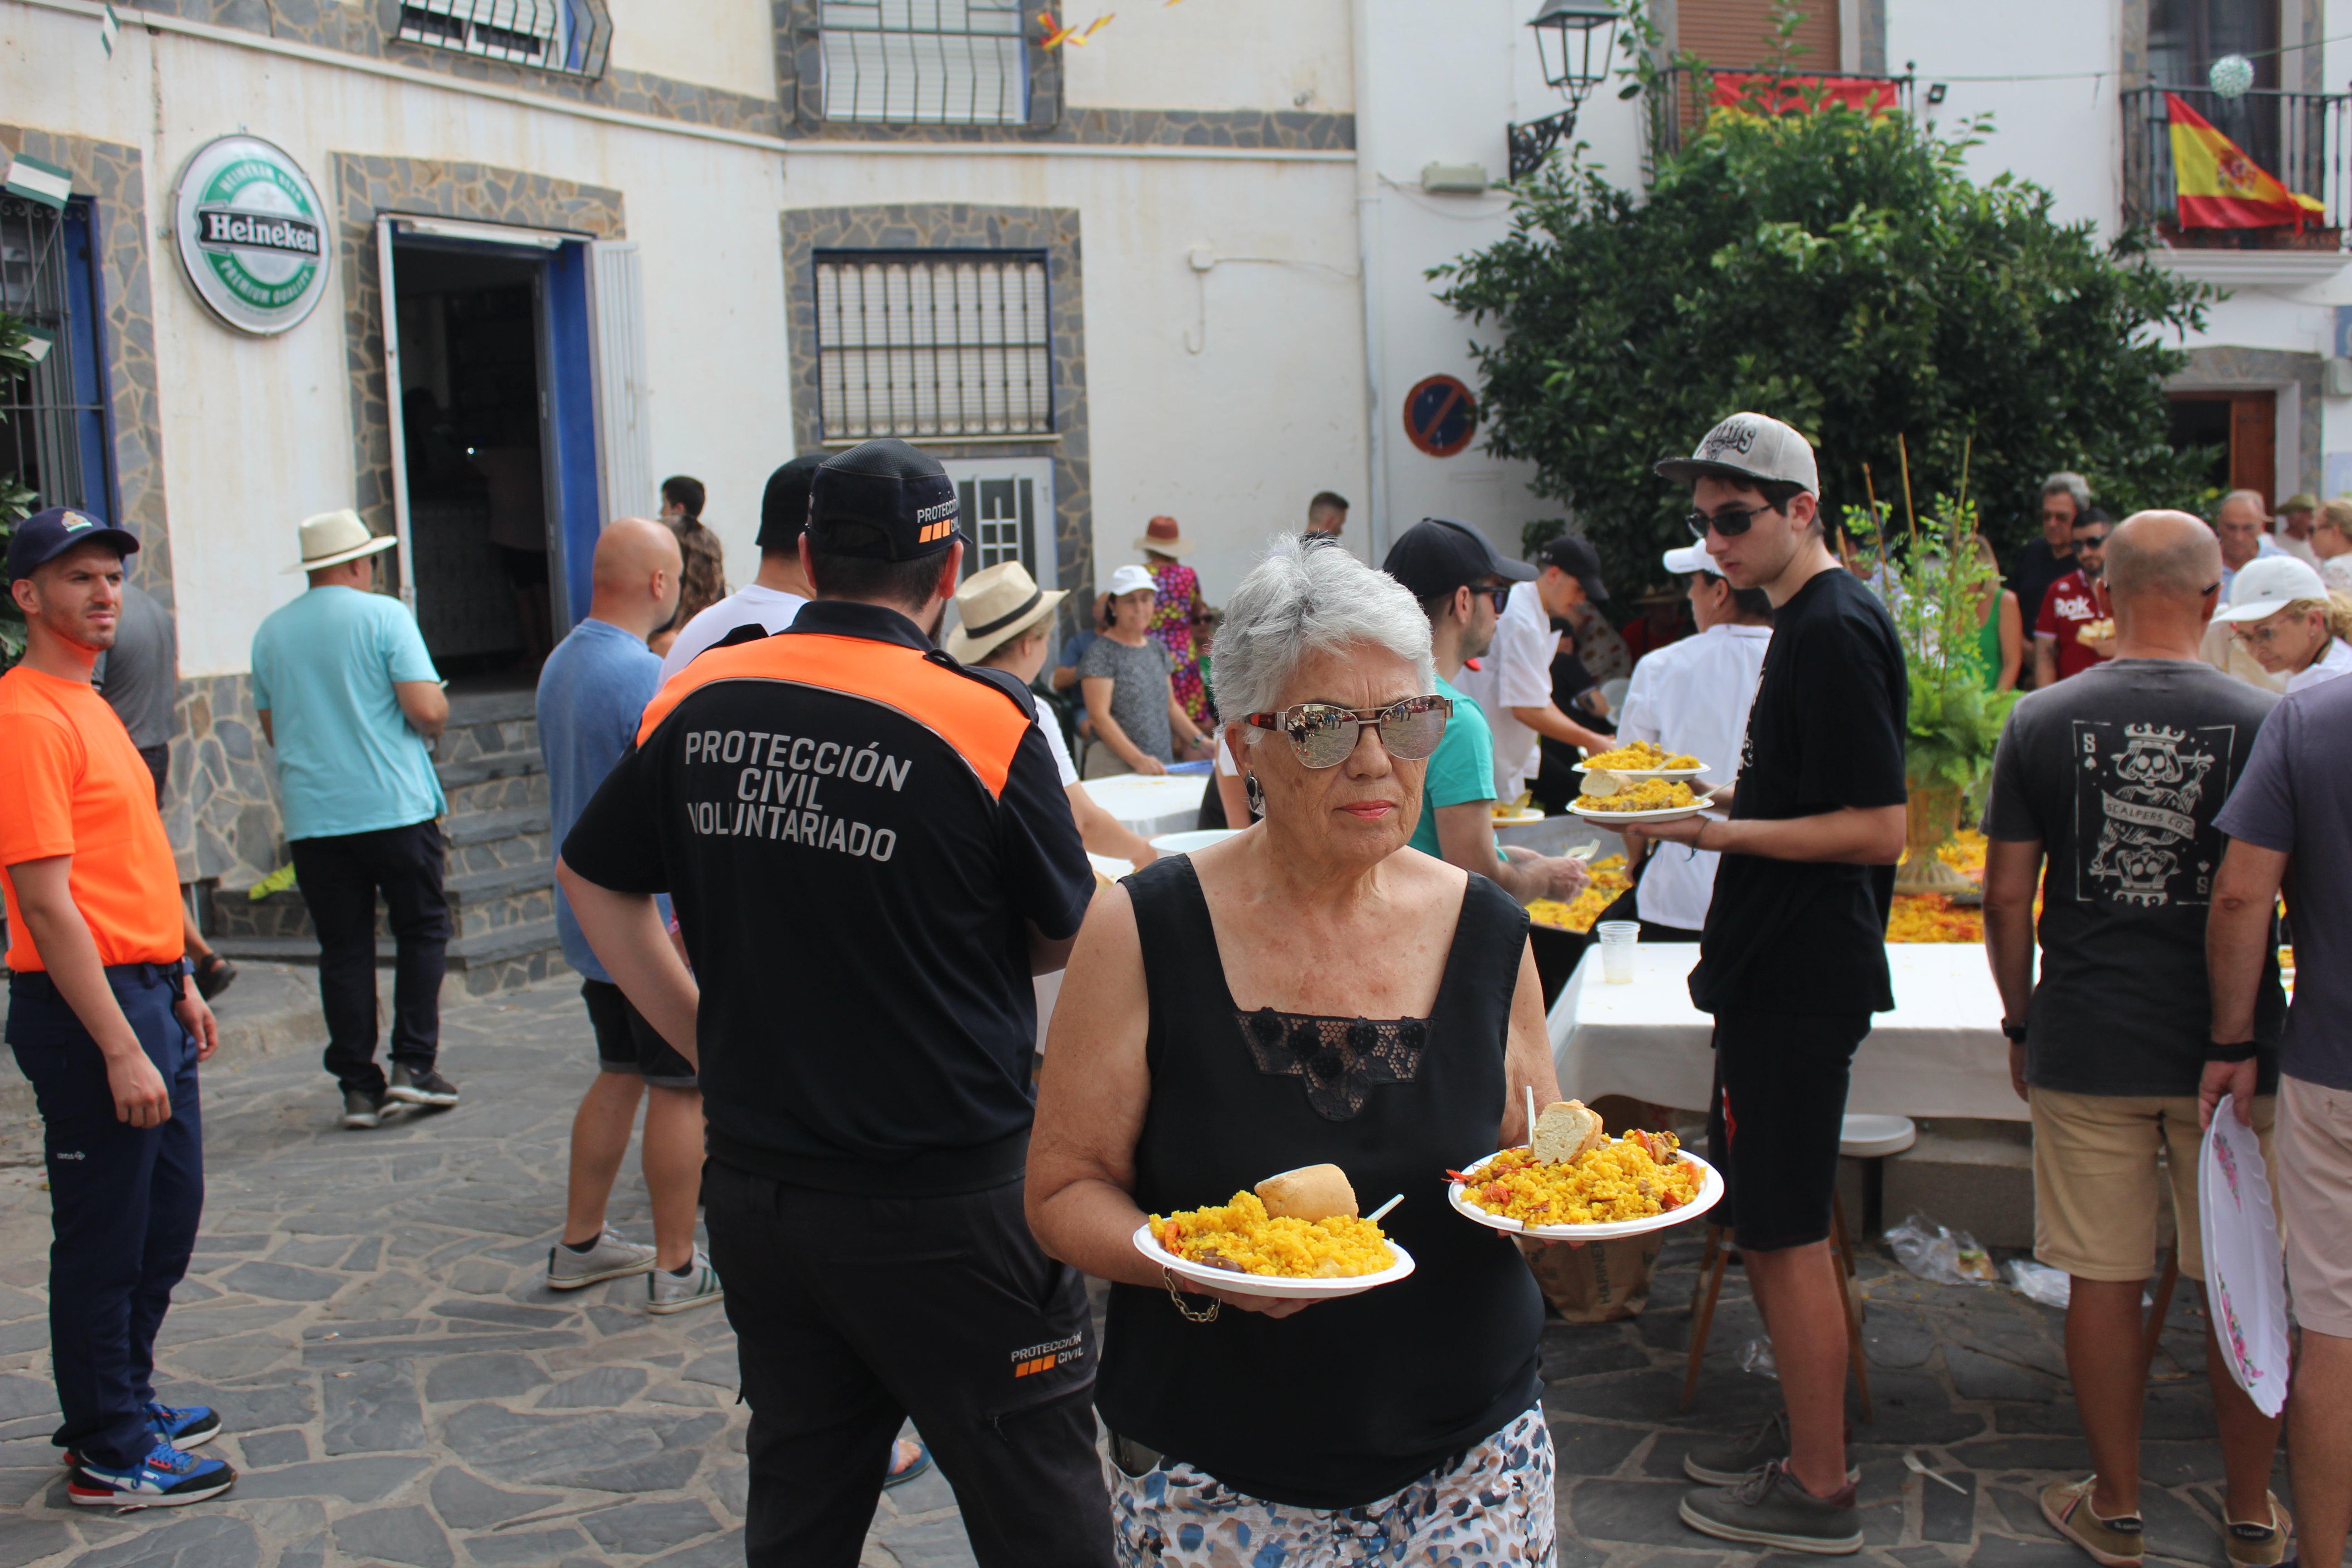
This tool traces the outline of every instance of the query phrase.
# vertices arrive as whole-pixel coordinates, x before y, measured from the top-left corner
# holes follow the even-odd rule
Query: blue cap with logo
[[[6,553],[6,574],[10,584],[31,575],[37,569],[62,553],[85,543],[102,542],[114,549],[120,556],[137,552],[141,547],[137,536],[86,511],[55,506],[36,513],[16,524]]]
[[[869,440],[821,464],[811,480],[807,531],[817,552],[901,562],[944,552],[963,536],[958,529],[959,499],[955,484],[937,460],[900,439],[886,437]]]

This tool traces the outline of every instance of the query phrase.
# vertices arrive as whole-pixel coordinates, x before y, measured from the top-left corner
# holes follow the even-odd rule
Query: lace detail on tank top
[[[1327,1121],[1349,1121],[1361,1110],[1374,1084],[1412,1082],[1415,1079],[1427,1037],[1427,1021],[1421,1019],[1368,1020],[1288,1014],[1266,1006],[1255,1012],[1235,1012],[1236,1021],[1261,1074],[1300,1078],[1311,1108]]]

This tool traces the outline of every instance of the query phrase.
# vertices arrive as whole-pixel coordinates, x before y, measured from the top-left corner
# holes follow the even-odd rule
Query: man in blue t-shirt
[[[413,616],[398,599],[374,592],[377,556],[397,541],[376,535],[349,509],[308,519],[300,527],[301,562],[310,590],[268,616],[256,633],[251,653],[254,698],[263,734],[275,749],[285,827],[299,888],[320,943],[320,996],[329,1036],[323,1063],[342,1089],[345,1128],[374,1128],[389,1101],[445,1108],[457,1103],[458,1089],[437,1071],[438,1003],[450,924],[443,881],[446,846],[436,820],[447,808],[428,747],[447,721],[448,701]],[[376,1058],[375,907],[381,894],[397,947],[389,1086]]]
[[[599,1069],[573,1120],[566,1220],[560,1243],[550,1249],[547,1283],[553,1289],[575,1289],[606,1279],[648,1274],[648,1310],[669,1313],[719,1298],[719,1279],[693,1242],[701,1154],[701,1103],[695,1068],[643,1019],[599,963],[560,887],[555,894],[558,931],[566,961],[583,975],[582,993],[594,1033]],[[603,530],[594,551],[590,612],[552,651],[542,668],[537,692],[538,734],[549,777],[551,828],[559,844],[632,743],[646,706],[660,688],[662,662],[647,647],[647,636],[668,623],[679,597],[682,560],[677,536],[663,524],[622,518]],[[641,1098],[647,1102],[642,1163],[653,1211],[655,1246],[627,1242],[605,1226],[606,1205],[629,1142]]]
[[[1434,518],[1422,520],[1394,542],[1382,567],[1413,595],[1430,618],[1437,692],[1454,705],[1444,736],[1424,771],[1423,807],[1409,846],[1492,879],[1522,903],[1539,899],[1572,899],[1588,880],[1582,863],[1513,846],[1497,851],[1493,830],[1494,776],[1491,731],[1479,704],[1451,684],[1467,659],[1484,653],[1492,642],[1501,604],[1511,582],[1533,580],[1534,568],[1500,557],[1482,536],[1460,522]]]

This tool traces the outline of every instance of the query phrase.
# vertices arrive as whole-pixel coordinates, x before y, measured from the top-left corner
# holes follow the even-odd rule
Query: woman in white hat
[[[1145,534],[1136,541],[1156,590],[1148,634],[1166,647],[1171,658],[1171,687],[1188,717],[1203,728],[1209,724],[1209,700],[1194,643],[1195,630],[1206,613],[1195,572],[1178,559],[1193,547],[1181,534],[1178,521],[1166,515],[1150,519]]]
[[[2329,591],[2317,570],[2294,556],[2282,553],[2261,557],[2240,570],[2233,584],[2231,603],[2213,618],[2227,625],[2255,660],[2273,675],[2285,674],[2289,694],[2352,672],[2352,596]]]
[[[1067,591],[1042,591],[1019,562],[1006,562],[973,574],[959,587],[955,598],[960,625],[944,639],[945,651],[962,663],[1005,670],[1025,685],[1034,684],[1048,655],[1055,612]],[[1084,788],[1059,725],[1040,707],[1035,720],[1053,753],[1086,849],[1091,852],[1129,861],[1139,868],[1157,858],[1157,850],[1092,800]]]
[[[1108,582],[1102,635],[1087,649],[1078,665],[1079,686],[1097,737],[1084,773],[1097,778],[1120,770],[1152,775],[1166,773],[1170,763],[1213,754],[1211,743],[1174,691],[1174,656],[1149,632],[1158,589],[1146,569],[1130,564],[1118,567]]]

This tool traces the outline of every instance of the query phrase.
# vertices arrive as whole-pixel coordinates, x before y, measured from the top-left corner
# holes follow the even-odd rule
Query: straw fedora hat
[[[396,535],[374,536],[354,510],[344,509],[308,518],[300,524],[299,532],[302,558],[297,564],[282,569],[284,573],[316,571],[394,547],[398,542]]]
[[[1135,548],[1172,557],[1178,557],[1192,551],[1192,543],[1181,536],[1178,521],[1166,515],[1150,519],[1145,534],[1135,542]]]
[[[961,622],[945,638],[944,650],[960,662],[973,662],[1051,617],[1066,595],[1066,590],[1042,591],[1019,562],[1006,562],[973,574],[956,590],[955,600]]]

